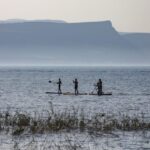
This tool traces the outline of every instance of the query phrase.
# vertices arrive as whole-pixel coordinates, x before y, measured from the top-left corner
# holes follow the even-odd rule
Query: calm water
[[[0,68],[0,108],[1,110],[9,108],[13,110],[19,109],[27,111],[31,111],[35,110],[39,111],[44,109],[48,109],[48,102],[50,101],[57,107],[64,107],[77,106],[82,107],[85,109],[97,111],[114,112],[119,113],[117,112],[139,113],[143,112],[150,116],[150,67],[140,68],[127,68],[112,67],[114,68],[106,67],[107,68],[101,67],[86,67],[82,68],[72,67],[35,67],[33,68]],[[104,96],[100,97],[94,96],[66,96],[48,95],[44,92],[51,91],[57,91],[57,85],[54,83],[48,83],[48,80],[57,81],[59,77],[62,78],[63,83],[62,88],[63,92],[73,92],[73,85],[72,80],[77,77],[79,81],[79,92],[90,92],[95,90],[93,85],[100,78],[102,79],[104,88],[104,92],[111,92],[114,94],[111,96]]]
[[[20,68],[16,68],[0,67],[0,110],[3,111],[10,108],[10,111],[14,111],[19,110],[29,112],[31,113],[35,111],[41,112],[50,108],[49,102],[53,102],[54,108],[59,108],[59,110],[66,108],[76,107],[83,108],[86,113],[92,113],[99,112],[112,113],[116,115],[121,114],[126,114],[131,115],[144,113],[146,119],[150,121],[150,67],[87,67],[46,67]],[[89,92],[94,91],[94,83],[100,78],[102,79],[104,88],[103,91],[106,92],[111,92],[114,94],[111,96],[100,96],[102,97],[85,95],[86,96],[68,96],[48,95],[44,92],[53,91],[57,91],[57,85],[54,83],[48,83],[48,80],[57,81],[59,77],[62,78],[63,83],[62,88],[63,92],[73,92],[73,85],[72,80],[77,77],[79,81],[79,92]],[[118,135],[118,139],[110,137],[108,137],[109,140],[114,142],[116,145],[122,144],[119,149],[123,149],[128,142],[126,149],[134,149],[136,144],[140,138],[141,144],[138,149],[150,148],[149,139],[147,136],[138,138],[139,134],[136,136],[131,135],[127,132],[127,136]],[[104,140],[101,144],[103,143],[105,145],[107,141]],[[146,148],[142,144],[146,142]],[[131,143],[132,139],[135,142]],[[105,139],[104,136],[101,140]]]

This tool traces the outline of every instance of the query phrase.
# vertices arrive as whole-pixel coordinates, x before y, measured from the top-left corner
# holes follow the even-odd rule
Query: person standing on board
[[[99,79],[96,86],[97,86],[97,93],[99,96],[103,94],[102,87],[102,81],[103,80]]]
[[[76,79],[72,82],[74,83],[75,95],[78,95],[79,94],[78,89],[78,80]]]
[[[61,87],[62,83],[60,77],[57,83],[58,85],[58,94],[62,94]]]

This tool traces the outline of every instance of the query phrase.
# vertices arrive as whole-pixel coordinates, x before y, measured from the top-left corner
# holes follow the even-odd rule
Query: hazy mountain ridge
[[[124,34],[123,37],[124,37],[139,48],[142,49],[149,49],[150,51],[150,33],[126,33],[128,34]]]
[[[57,23],[58,22],[36,21],[28,21],[26,22],[19,22],[0,24],[0,64],[34,64],[39,65],[43,64],[58,65],[67,64],[72,65],[76,64],[89,65],[97,65],[130,64],[140,64],[145,65],[150,64],[150,34],[138,33],[131,33],[121,34],[115,30],[110,21],[96,22],[70,23],[61,22]]]
[[[126,40],[122,38],[119,34],[112,26],[111,22],[109,21],[105,21],[104,22],[100,22],[72,23],[67,23],[45,22],[30,22],[7,24],[0,24],[0,46],[21,46],[25,45],[32,46],[42,45],[51,46],[78,46],[76,47],[84,46],[105,47],[126,47],[130,46],[130,43]]]

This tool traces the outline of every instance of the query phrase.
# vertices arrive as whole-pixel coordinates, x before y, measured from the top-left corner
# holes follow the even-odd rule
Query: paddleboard
[[[44,92],[47,94],[54,94],[59,95],[63,93],[53,92]]]
[[[46,92],[46,94],[50,94],[63,95],[75,95],[75,93],[67,92],[65,92],[60,94],[57,92]],[[77,95],[88,95],[88,93],[80,93]]]
[[[54,92],[46,92],[46,94],[50,94],[63,95],[75,95],[75,93],[67,92],[62,93]],[[97,95],[97,93],[88,93],[90,94],[86,93],[80,93],[77,95]],[[109,96],[113,94],[110,92],[108,93],[104,93],[101,95],[99,96]]]
[[[65,93],[62,94],[64,95],[75,95],[75,93],[67,92]],[[88,93],[79,93],[76,95],[88,95]]]
[[[100,95],[99,96],[111,96],[113,94],[110,92],[108,93],[102,93],[102,95]],[[97,93],[89,93],[89,95],[97,95],[98,97],[98,95]]]

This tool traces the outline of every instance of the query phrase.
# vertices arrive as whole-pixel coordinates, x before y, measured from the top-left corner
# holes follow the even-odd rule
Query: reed
[[[74,109],[76,108],[70,109],[72,110],[67,109],[62,112],[56,111],[53,107],[52,110],[46,111],[48,112],[46,117],[41,117],[41,115],[37,116],[33,116],[27,113],[15,112],[17,113],[12,114],[8,111],[1,113],[0,114],[0,131],[4,131],[11,132],[13,136],[14,135],[19,135],[25,133],[35,134],[38,133],[45,134],[43,133],[57,132],[62,131],[66,132],[75,130],[79,130],[81,132],[86,132],[90,133],[99,132],[108,132],[118,130],[124,131],[145,130],[150,130],[150,121],[144,121],[144,117],[142,113],[141,116],[128,117],[130,116],[124,115],[120,116],[116,118],[107,114],[101,113],[97,113],[92,115],[88,115],[84,113],[83,109]]]

